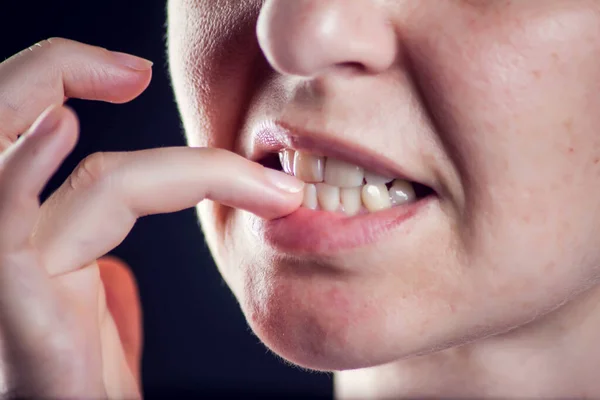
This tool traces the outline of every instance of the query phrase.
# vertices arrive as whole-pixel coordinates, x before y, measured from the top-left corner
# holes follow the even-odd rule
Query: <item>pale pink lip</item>
[[[351,217],[347,217],[341,214],[300,208],[288,216],[274,220],[258,222],[258,234],[272,247],[285,253],[298,254],[331,255],[344,250],[360,247],[375,242],[403,224],[411,223],[418,214],[425,213],[430,206],[438,197],[428,196],[415,202],[402,205],[383,211]]]

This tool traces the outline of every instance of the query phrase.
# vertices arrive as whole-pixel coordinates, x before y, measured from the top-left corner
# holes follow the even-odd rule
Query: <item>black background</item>
[[[193,209],[174,214],[148,217],[139,221],[129,237],[113,252],[131,266],[138,280],[144,315],[144,333],[143,384],[146,397],[173,397],[215,394],[248,397],[332,397],[332,377],[327,374],[305,372],[285,364],[269,352],[250,331],[233,296],[222,280],[205,246]],[[166,146],[185,145],[182,130],[168,77],[164,52],[166,14],[164,1],[73,0],[69,1],[26,1],[4,0],[0,8],[0,61],[42,39],[58,36],[146,57],[155,63],[153,80],[148,90],[130,104],[118,105],[70,100],[69,104],[77,111],[81,122],[81,140],[76,149],[50,184],[46,192],[54,191],[84,156],[97,151],[125,151]]]

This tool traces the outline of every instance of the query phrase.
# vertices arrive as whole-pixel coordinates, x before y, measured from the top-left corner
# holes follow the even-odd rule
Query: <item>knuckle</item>
[[[108,163],[109,153],[98,152],[88,156],[80,162],[69,179],[69,184],[71,188],[75,190],[87,188],[100,184],[106,183],[109,179],[110,175],[109,161]]]
[[[44,39],[25,49],[31,52],[38,51],[40,51],[40,49],[44,49],[44,50],[51,46],[52,42],[51,39]]]
[[[58,37],[52,37],[40,41],[19,52],[7,62],[14,58],[21,59],[25,58],[26,59],[25,63],[30,64],[43,63],[49,71],[51,77],[54,77],[56,71],[56,66],[65,62],[67,53],[72,53],[78,42],[69,39]]]
[[[71,45],[72,41],[71,40],[59,37],[52,37],[40,41],[35,44],[28,49],[31,51],[37,51],[41,49],[47,50],[53,48],[60,48]]]
[[[16,54],[17,57],[22,56],[34,54],[35,55],[49,51],[52,49],[60,48],[65,46],[69,40],[62,38],[56,37],[52,37],[39,41],[25,49]]]

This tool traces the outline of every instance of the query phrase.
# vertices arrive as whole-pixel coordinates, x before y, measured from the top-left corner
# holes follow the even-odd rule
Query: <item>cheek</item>
[[[600,143],[596,128],[600,122],[600,18],[581,2],[556,3],[556,7],[528,7],[535,2],[522,2],[513,17],[486,15],[478,19],[458,18],[440,28],[448,30],[435,36],[415,37],[412,43],[415,69],[421,72],[419,79],[431,103],[432,116],[440,128],[443,142],[460,171],[466,204],[461,224],[464,247],[485,257],[497,253],[499,248],[511,249],[510,254],[499,256],[505,260],[540,260],[540,266],[555,262],[571,267],[571,258],[556,260],[561,255],[573,255],[569,248],[582,248],[596,232],[597,220],[596,205],[599,194],[598,167]],[[548,259],[540,258],[540,252],[548,253]],[[586,249],[587,254],[595,250],[595,246]]]
[[[600,255],[596,239],[600,234],[600,215],[598,205],[600,194],[600,137],[598,130],[600,117],[600,18],[576,1],[559,3],[536,15],[525,7],[535,2],[514,3],[526,8],[516,13],[520,18],[482,17],[478,19],[450,18],[453,22],[437,26],[442,30],[435,35],[411,36],[407,47],[417,72],[417,78],[429,103],[429,110],[447,150],[460,172],[463,195],[466,201],[457,225],[460,248],[464,251],[469,280],[480,287],[474,301],[480,305],[478,319],[499,326],[500,320],[509,324],[519,324],[553,308],[598,281],[597,271]]]
[[[255,25],[261,2],[257,0],[240,1],[236,0],[209,1],[187,0],[170,0],[168,6],[168,50],[170,69],[174,90],[189,146],[215,147],[233,150],[240,123],[245,111],[245,106],[256,82],[253,76],[261,55],[255,35]],[[207,240],[218,263],[222,265],[227,220],[230,210],[210,202],[204,202],[199,210]]]
[[[255,34],[255,25],[260,7],[259,1],[248,1],[226,0],[218,2],[209,1],[171,0],[169,4],[169,59],[173,83],[189,143],[195,146],[205,146],[227,148],[231,149],[253,82],[254,66],[260,53]]]
[[[595,131],[600,115],[597,111],[600,105],[600,18],[587,10],[575,10],[556,10],[557,15],[527,15],[505,19],[484,16],[479,19],[455,18],[454,23],[442,27],[448,31],[434,36],[416,37],[412,45],[420,81],[426,92],[434,119],[440,123],[441,135],[459,167],[465,181],[475,188],[510,177],[516,184],[520,181],[534,181],[541,171],[549,167],[551,172],[572,170],[574,151],[579,150],[577,158],[589,161],[589,154],[597,152],[598,138]]]

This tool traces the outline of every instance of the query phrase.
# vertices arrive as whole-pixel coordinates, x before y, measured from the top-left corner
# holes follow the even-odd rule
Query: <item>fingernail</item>
[[[301,191],[304,186],[304,182],[292,176],[280,171],[271,169],[269,168],[265,168],[265,175],[267,178],[273,185],[282,190],[291,193],[297,193]]]
[[[34,134],[41,134],[50,133],[56,130],[61,122],[60,113],[56,111],[61,107],[57,105],[52,105],[45,110],[38,118],[27,132],[22,136],[30,136]]]
[[[146,59],[125,53],[119,52],[113,52],[112,53],[118,63],[133,70],[138,71],[147,71],[153,66],[153,62]]]

